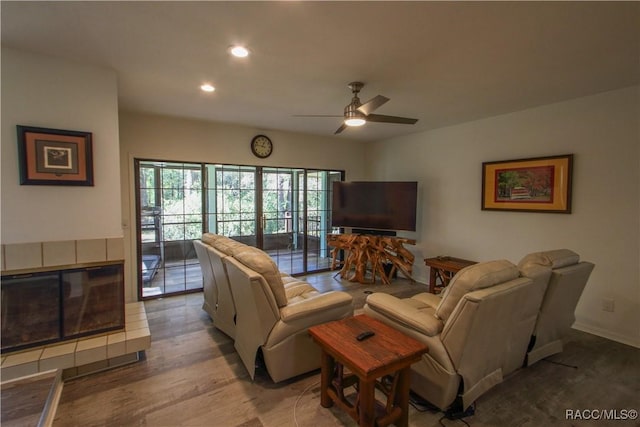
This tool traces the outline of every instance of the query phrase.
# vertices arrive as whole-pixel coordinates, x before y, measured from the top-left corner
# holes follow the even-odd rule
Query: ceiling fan
[[[364,85],[362,82],[352,82],[347,85],[351,90],[353,94],[352,100],[344,109],[344,115],[294,115],[294,117],[343,117],[345,122],[336,130],[334,134],[339,134],[345,129],[350,126],[361,126],[368,122],[376,122],[406,124],[414,124],[419,120],[417,119],[385,115],[371,114],[390,99],[381,95],[376,96],[365,103],[361,103],[358,94]]]

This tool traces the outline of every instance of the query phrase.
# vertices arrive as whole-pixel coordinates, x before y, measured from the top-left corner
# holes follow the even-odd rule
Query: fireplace
[[[2,353],[50,343],[124,328],[124,286],[123,263],[106,265],[2,276],[1,282],[2,302],[1,314],[2,318],[1,337]]]

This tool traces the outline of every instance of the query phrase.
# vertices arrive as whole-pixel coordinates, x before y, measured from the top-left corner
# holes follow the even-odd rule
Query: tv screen
[[[348,227],[366,229],[389,230],[400,230],[415,231],[416,227],[417,182],[333,182],[332,211],[332,227]]]

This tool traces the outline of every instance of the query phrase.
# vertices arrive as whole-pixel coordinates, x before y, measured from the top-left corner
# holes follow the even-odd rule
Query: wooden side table
[[[447,286],[449,282],[457,272],[466,267],[477,263],[478,262],[453,257],[447,256],[439,256],[432,258],[428,258],[424,260],[426,266],[430,267],[429,292],[433,293]],[[439,279],[440,285],[436,284]]]
[[[410,365],[420,360],[422,354],[428,350],[426,345],[366,315],[360,315],[311,327],[309,333],[322,349],[321,370],[321,405],[328,408],[336,404],[350,415],[361,426],[386,426],[392,423],[404,427],[408,426],[408,409],[410,378]],[[387,403],[383,404],[375,399],[376,387],[387,396]],[[375,335],[360,342],[355,338],[364,331],[373,331]],[[345,396],[345,389],[357,384],[357,394],[353,396]],[[387,382],[376,379],[391,375],[393,379]]]

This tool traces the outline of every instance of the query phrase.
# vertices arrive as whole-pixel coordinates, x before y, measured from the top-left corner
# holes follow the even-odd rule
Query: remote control
[[[375,335],[375,333],[371,331],[365,331],[358,335],[356,338],[358,341],[362,341],[371,337]]]

